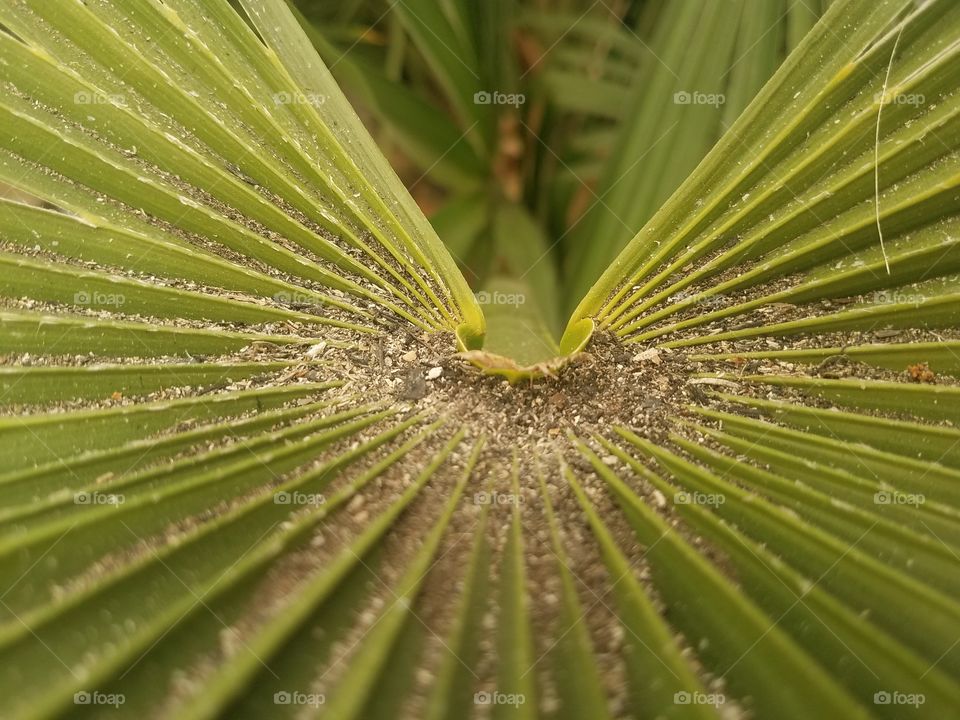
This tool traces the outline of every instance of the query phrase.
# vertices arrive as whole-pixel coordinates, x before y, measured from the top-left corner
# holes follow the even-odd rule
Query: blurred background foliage
[[[289,0],[319,52],[475,289],[527,288],[537,307],[524,308],[543,323],[546,337],[556,337],[563,321],[604,269],[702,159],[824,11],[828,0],[345,0]]]

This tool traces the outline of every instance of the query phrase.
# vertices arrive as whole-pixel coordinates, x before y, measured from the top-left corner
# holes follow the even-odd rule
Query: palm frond
[[[0,693],[3,717],[360,718],[844,718],[951,717],[960,705],[960,451],[956,172],[960,7],[948,0],[838,0],[831,2],[633,3],[607,10],[574,3],[301,3],[302,14],[278,0],[181,0],[21,1],[0,6],[0,432]],[[338,86],[333,73],[444,192],[441,210],[428,221]],[[569,216],[572,177],[586,172],[610,206]],[[663,100],[680,91],[725,94],[728,103],[692,115]],[[531,90],[530,108],[504,108],[474,100],[475,92]],[[359,37],[384,30],[389,47],[338,58]],[[673,122],[678,129],[644,161],[642,148]],[[560,309],[577,305],[562,337]]]

